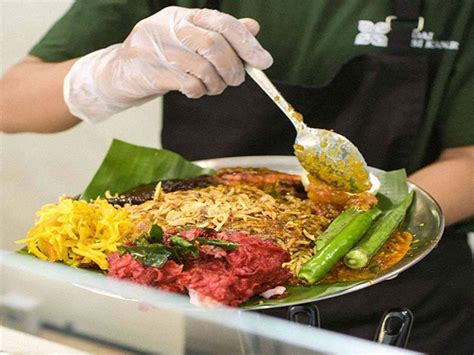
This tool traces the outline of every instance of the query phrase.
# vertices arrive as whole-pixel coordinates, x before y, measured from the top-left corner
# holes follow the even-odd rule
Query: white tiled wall
[[[34,213],[43,204],[56,201],[61,194],[75,194],[81,191],[92,177],[103,158],[113,138],[118,138],[129,142],[155,147],[159,146],[159,133],[161,125],[161,102],[156,100],[139,108],[132,109],[116,116],[103,123],[96,125],[83,124],[63,133],[44,135],[34,134],[0,135],[0,177],[1,181],[0,202],[0,247],[9,250],[17,248],[12,242],[22,237],[34,222]],[[2,73],[24,56],[32,46],[62,14],[72,4],[72,0],[0,0],[0,69]]]

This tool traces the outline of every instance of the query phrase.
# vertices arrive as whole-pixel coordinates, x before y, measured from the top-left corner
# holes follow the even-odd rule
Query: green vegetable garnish
[[[232,251],[236,249],[239,245],[238,243],[234,242],[227,241],[214,239],[210,239],[199,237],[197,239],[200,244],[203,245],[212,245],[217,246],[221,248],[226,251]]]
[[[163,241],[163,233],[164,233],[161,227],[155,224],[153,224],[149,232],[145,233],[140,236],[135,240],[134,244],[138,246],[142,246],[151,244],[162,243]]]
[[[148,241],[150,243],[161,243],[163,240],[163,229],[159,226],[155,224],[153,225],[152,225],[151,229],[147,236],[145,237]]]
[[[163,266],[168,260],[173,260],[182,263],[188,259],[195,259],[199,257],[198,244],[205,245],[213,245],[221,248],[226,251],[231,251],[238,247],[239,243],[203,238],[199,237],[191,241],[178,235],[168,236],[169,248],[162,244],[163,238],[163,231],[161,227],[157,225],[153,225],[150,232],[144,234],[137,239],[134,246],[120,246],[119,249],[121,255],[128,253],[136,260],[146,265],[153,266],[159,268]]]
[[[168,238],[168,239],[172,246],[176,256],[180,260],[185,259],[190,257],[195,258],[199,257],[199,253],[198,249],[195,245],[184,238],[179,236],[172,236]]]
[[[155,267],[160,268],[164,265],[173,254],[173,252],[161,244],[150,244],[148,245],[127,247],[125,246],[120,246],[119,249],[122,255],[125,253],[128,253],[136,260],[143,263],[143,264]]]

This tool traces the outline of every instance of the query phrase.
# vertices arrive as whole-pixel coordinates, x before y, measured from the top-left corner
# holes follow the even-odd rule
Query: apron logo
[[[361,32],[356,35],[354,42],[355,45],[370,45],[378,47],[387,47],[388,43],[388,39],[387,35],[390,31],[390,25],[386,22],[374,22],[367,20],[359,20],[358,25],[358,31]],[[418,31],[416,29],[412,31],[412,37],[410,46],[413,48],[438,49],[453,50],[459,50],[459,41],[441,40],[434,40],[434,32]]]
[[[378,22],[374,24],[372,21],[364,20],[360,20],[358,24],[358,29],[360,33],[357,34],[355,39],[354,44],[359,45],[372,45],[378,47],[387,47],[388,42],[388,38],[386,35],[390,30],[389,25],[385,22]]]
[[[459,50],[459,41],[441,40],[434,40],[434,32],[429,32],[421,31],[423,32],[413,31],[412,34],[411,47],[414,48],[438,49],[455,50]]]

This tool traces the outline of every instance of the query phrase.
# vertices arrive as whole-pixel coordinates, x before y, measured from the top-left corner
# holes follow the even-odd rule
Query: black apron
[[[427,56],[413,53],[410,47],[411,32],[420,17],[421,1],[393,0],[394,14],[398,19],[389,35],[389,48],[383,53],[358,56],[346,63],[326,87],[301,86],[275,81],[276,85],[283,95],[304,117],[305,122],[311,127],[331,129],[349,138],[360,150],[369,165],[386,170],[406,167],[422,122],[429,80],[429,69]],[[379,320],[387,309],[395,307],[408,307],[414,314],[415,320],[408,348],[425,352],[468,352],[473,350],[472,314],[473,304],[469,292],[474,284],[472,262],[465,236],[446,231],[440,246],[423,261],[394,279],[351,294],[316,303],[321,313],[321,324],[323,328],[373,340]],[[162,141],[163,147],[179,153],[191,160],[233,156],[258,155],[292,155],[295,131],[290,122],[251,79],[236,88],[228,88],[220,96],[209,96],[193,101],[175,91],[164,96]],[[273,310],[268,314],[286,317],[286,310]]]

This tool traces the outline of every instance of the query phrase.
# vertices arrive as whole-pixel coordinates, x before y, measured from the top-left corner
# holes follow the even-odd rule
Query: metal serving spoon
[[[303,121],[303,116],[297,112],[284,98],[262,71],[246,64],[245,69],[248,74],[286,115],[297,131],[294,147],[295,154],[303,168],[311,175],[329,184],[346,191],[357,192],[369,190],[371,186],[366,162],[357,148],[345,137],[330,130],[310,128]]]

